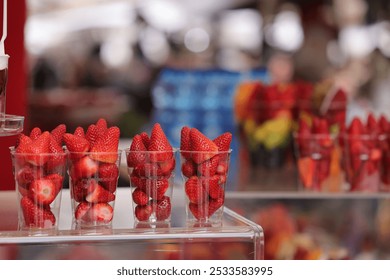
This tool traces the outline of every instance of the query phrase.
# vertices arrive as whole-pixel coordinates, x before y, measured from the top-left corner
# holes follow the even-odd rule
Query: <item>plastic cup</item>
[[[337,143],[337,138],[328,134],[300,135],[294,133],[294,139],[298,176],[299,190],[319,192],[336,192],[343,191],[343,176],[341,166],[341,150]]]
[[[121,150],[114,152],[106,152],[102,153],[98,152],[94,152],[76,153],[67,151],[68,163],[69,184],[73,216],[73,227],[79,228],[110,227],[114,216],[115,201],[119,175],[119,168],[121,157]]]
[[[177,150],[165,151],[131,151],[128,149],[125,150],[132,197],[132,206],[135,223],[142,227],[139,223],[160,224],[169,223],[171,219],[172,203],[172,198],[174,182],[176,161],[175,156]]]
[[[376,192],[379,190],[380,180],[380,175],[382,156],[382,150],[380,149],[377,135],[354,135],[342,134],[343,150],[344,168],[346,175],[346,179],[349,185],[349,191]]]
[[[225,196],[225,192],[228,176],[230,161],[231,150],[224,152],[214,152],[180,151],[181,172],[184,183],[184,189],[186,204],[186,218],[188,226],[199,225],[221,225],[222,221]]]
[[[14,147],[10,148],[18,201],[19,205],[18,210],[18,229],[29,231],[33,234],[36,233],[54,233],[58,228],[59,214],[60,216],[61,197],[64,179],[66,174],[66,153],[45,153],[41,154],[21,153],[17,153]]]

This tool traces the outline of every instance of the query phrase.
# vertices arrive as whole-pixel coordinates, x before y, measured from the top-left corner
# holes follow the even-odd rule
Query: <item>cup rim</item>
[[[197,153],[204,154],[202,153],[209,154],[211,153],[216,154],[223,154],[232,153],[233,149],[230,149],[226,151],[204,151],[188,150],[183,150],[179,149],[179,152],[182,153]]]
[[[66,155],[66,151],[53,153],[38,153],[40,154],[34,153],[24,153],[16,152],[16,147],[14,146],[10,146],[9,148],[11,155],[17,155],[24,156],[22,155],[31,156],[53,156],[53,155],[57,156]]]
[[[144,153],[148,154],[163,153],[174,153],[178,151],[180,149],[176,148],[172,148],[172,150],[168,150],[154,151],[131,151],[130,148],[127,148],[123,150],[128,154],[129,153]]]
[[[115,154],[121,154],[123,150],[119,149],[115,152],[88,152],[90,151],[84,152],[72,152],[65,148],[65,150],[64,150],[66,154],[81,155],[87,155],[94,154],[105,155],[110,154],[108,155]]]

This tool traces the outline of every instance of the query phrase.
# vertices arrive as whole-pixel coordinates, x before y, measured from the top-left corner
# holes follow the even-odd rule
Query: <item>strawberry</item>
[[[225,132],[213,140],[213,141],[217,146],[219,151],[227,151],[230,149],[230,145],[232,140],[232,134],[229,132]]]
[[[26,226],[30,227],[49,228],[55,225],[56,221],[56,219],[54,215],[50,210],[51,209],[42,208],[37,205],[35,205],[33,201],[29,198],[24,196],[21,200],[20,204],[22,209],[24,220]]]
[[[184,158],[188,160],[191,158],[191,154],[187,152],[182,152],[185,151],[189,151],[191,150],[190,135],[190,130],[191,130],[188,126],[184,126],[181,130],[180,146],[181,154]]]
[[[31,182],[30,186],[29,187],[29,195],[28,193],[29,198],[33,200],[36,203],[40,205],[50,205],[55,199],[59,191],[58,187],[55,182],[49,179],[45,178],[40,178],[42,179],[37,179]]]
[[[48,155],[43,155],[49,153],[50,132],[46,131],[39,135],[37,139],[32,141],[32,143],[26,147],[26,160],[33,165],[38,166],[43,166],[49,159]]]
[[[44,178],[52,181],[55,187],[56,192],[57,194],[62,190],[63,184],[63,179],[64,179],[62,175],[55,173],[45,176]]]
[[[382,134],[386,134],[390,132],[390,124],[386,117],[383,115],[381,115],[378,122],[378,125],[380,129],[380,133]]]
[[[366,134],[366,130],[365,127],[360,119],[361,118],[355,117],[350,124],[348,128],[348,133],[351,135],[359,135]]]
[[[71,188],[71,196],[75,201],[80,202],[85,201],[88,194],[93,192],[98,185],[97,181],[93,179],[84,179],[82,180],[76,181],[72,181]]]
[[[139,134],[146,149],[148,149],[150,144],[150,139],[147,133],[145,132],[143,132]]]
[[[118,158],[118,147],[119,143],[120,131],[118,127],[114,126],[107,129],[103,135],[97,140],[90,150],[91,154],[91,158],[101,162],[111,163],[115,163]]]
[[[102,223],[107,223],[111,222],[113,218],[114,210],[110,204],[106,203],[98,203],[91,206],[91,207],[86,214],[87,215],[88,215],[90,220],[95,222]]]
[[[92,125],[89,125],[85,134],[85,137],[91,147],[94,146],[95,143],[102,135],[99,134],[101,133],[95,124],[90,124]]]
[[[378,135],[380,130],[378,121],[377,120],[372,112],[371,112],[368,114],[366,126],[368,132],[370,132],[370,134]]]
[[[144,163],[146,164],[142,164],[135,167],[132,173],[134,175],[140,177],[159,177],[164,176],[159,168],[157,163]]]
[[[222,207],[224,203],[224,198],[222,197],[220,197],[216,199],[210,199],[208,209],[208,217],[211,217],[216,211]]]
[[[99,165],[98,172],[98,177],[100,178],[100,182],[104,188],[105,187],[108,191],[112,192],[115,192],[117,187],[117,183],[119,175],[119,170],[116,164],[107,163],[103,163]]]
[[[163,198],[155,202],[154,200],[152,204],[154,209],[155,209],[155,213],[157,221],[162,221],[166,220],[170,217],[171,213],[171,202],[169,197],[168,196],[164,196]]]
[[[214,176],[214,177],[201,180],[202,186],[206,191],[212,199],[224,198],[224,188],[219,185],[219,176]]]
[[[100,135],[103,135],[105,131],[106,131],[108,127],[107,122],[104,118],[100,118],[96,123],[96,126],[98,130]]]
[[[75,130],[73,134],[73,135],[83,138],[87,137],[85,135],[85,133],[84,128],[80,126],[78,126]]]
[[[27,152],[27,146],[28,148],[33,141],[30,137],[25,135],[26,134],[21,133],[18,139],[18,144],[17,144],[15,152],[18,153],[22,154]]]
[[[51,154],[49,157],[48,161],[46,163],[46,170],[50,171],[51,172],[57,167],[62,167],[65,165],[66,159],[66,155],[63,150],[61,146],[54,137],[53,135],[50,135],[49,150]]]
[[[82,203],[78,204],[75,210],[75,219],[78,221],[90,222],[91,221],[91,217],[87,214],[90,209],[92,205],[90,203],[86,202],[80,202]]]
[[[185,186],[185,192],[188,199],[190,203],[196,204],[200,204],[208,200],[207,198],[207,194],[202,185],[202,182],[195,176],[193,176],[186,181]]]
[[[159,162],[158,164],[158,168],[160,171],[162,175],[162,176],[166,176],[170,175],[175,168],[175,166],[176,162],[174,157],[171,158],[163,162]]]
[[[135,217],[136,217],[138,221],[147,221],[150,217],[153,211],[153,210],[152,206],[148,204],[149,205],[138,205],[136,206],[134,211]]]
[[[163,162],[173,157],[173,149],[168,140],[164,132],[159,123],[157,123],[153,126],[151,134],[149,148],[148,146],[149,151],[153,151],[157,152],[150,155],[150,160],[153,162]]]
[[[28,165],[27,165],[17,171],[15,178],[18,185],[27,189],[29,185],[34,179],[38,179],[43,177],[42,170],[40,167],[36,167]]]
[[[186,160],[182,165],[181,170],[183,175],[188,178],[197,174],[197,165],[190,159],[191,160]]]
[[[96,173],[98,172],[99,164],[88,156],[84,156],[79,160],[78,161],[73,163],[70,168],[69,174],[72,178],[72,180],[77,180],[81,178],[88,178],[95,177]]]
[[[29,136],[33,141],[37,139],[42,133],[41,129],[38,127],[34,127],[31,131]]]
[[[61,124],[57,126],[50,132],[51,134],[54,138],[56,142],[59,146],[62,146],[63,138],[63,136],[66,132],[66,126],[65,124]]]
[[[211,177],[216,173],[219,162],[219,155],[215,155],[210,159],[205,161],[198,165],[197,170],[199,175],[205,177]]]
[[[326,119],[322,118],[317,118],[317,117],[313,119],[312,134],[317,136],[313,137],[321,146],[325,148],[329,148],[331,147],[333,143],[329,132],[329,125]]]
[[[86,197],[86,201],[92,203],[104,203],[112,201],[116,200],[115,199],[115,194],[112,193],[108,191],[100,185],[98,184],[94,189],[92,192],[88,193]]]
[[[141,190],[142,188],[151,198],[159,200],[164,196],[169,187],[169,183],[168,179],[148,179],[147,178],[145,187],[141,186]]]
[[[90,147],[90,145],[88,141],[83,137],[78,136],[70,133],[65,133],[63,136],[63,140],[69,152],[74,153],[79,153],[77,154],[71,155],[73,160],[82,157],[84,153],[88,152]]]
[[[130,179],[131,187],[135,187],[134,188],[143,186],[144,188],[146,185],[146,180],[145,178],[141,178],[138,176],[132,174],[131,176],[130,174]]]
[[[130,146],[130,150],[127,157],[127,163],[128,167],[134,167],[140,164],[144,164],[146,160],[147,154],[146,152],[147,150],[145,146],[141,136],[137,134],[138,135],[135,135]]]
[[[195,163],[199,164],[213,157],[218,152],[218,148],[217,145],[198,130],[196,128],[192,128],[190,131],[190,141],[192,148],[192,150],[199,152],[200,153],[194,153],[192,154],[192,158]]]
[[[229,165],[227,161],[219,161],[216,171],[216,174],[223,175],[227,175],[229,169]]]
[[[194,203],[189,203],[188,208],[194,217],[198,220],[205,220],[207,217],[207,211],[205,211],[204,207],[201,206],[203,205],[199,205]]]
[[[136,188],[132,193],[132,198],[135,204],[140,205],[144,205],[148,204],[149,200],[149,196],[142,190],[140,188]]]

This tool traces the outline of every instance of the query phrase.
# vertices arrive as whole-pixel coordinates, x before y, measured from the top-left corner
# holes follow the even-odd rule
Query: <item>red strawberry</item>
[[[49,150],[51,154],[49,157],[48,161],[46,163],[46,170],[50,171],[51,172],[57,167],[64,167],[66,160],[66,155],[64,152],[62,147],[58,143],[54,136],[50,135]]]
[[[199,153],[194,153],[192,154],[192,158],[195,163],[199,164],[211,158],[217,154],[218,150],[218,149],[217,145],[198,130],[196,128],[192,128],[190,131],[190,140],[191,146],[193,151],[201,152]]]
[[[104,118],[100,118],[96,123],[96,126],[98,130],[100,133],[100,135],[103,135],[105,131],[106,131],[108,127],[107,122]]]
[[[211,217],[217,210],[223,206],[224,202],[224,198],[218,197],[220,198],[215,199],[211,199],[209,202],[208,211],[208,217]]]
[[[75,219],[78,221],[90,222],[91,221],[91,217],[87,214],[91,207],[91,204],[87,202],[80,202],[82,203],[78,204],[75,210]]]
[[[90,145],[88,141],[83,137],[77,136],[69,133],[65,133],[63,136],[63,140],[69,152],[74,153],[80,153],[72,155],[72,158],[78,158],[82,157],[84,153],[89,151]]]
[[[77,180],[81,178],[88,178],[95,177],[96,173],[98,172],[99,164],[88,156],[84,156],[70,167],[70,172],[69,174],[72,178],[72,180]]]
[[[135,208],[134,213],[136,218],[140,221],[147,221],[150,217],[153,211],[153,210],[152,206],[148,204],[149,205],[137,205]]]
[[[26,157],[27,161],[33,165],[38,166],[43,166],[49,159],[47,155],[44,155],[50,152],[49,151],[50,134],[48,131],[44,131],[36,140],[33,140],[31,144],[26,147],[26,153],[29,153]]]
[[[88,212],[85,214],[89,216],[90,220],[95,222],[102,223],[107,223],[111,222],[113,218],[114,210],[110,204],[106,203],[99,203],[92,205]]]
[[[229,132],[225,132],[213,140],[213,141],[217,146],[219,151],[227,151],[230,149],[230,145],[232,140],[232,134]]]
[[[75,129],[75,130],[73,134],[74,135],[80,137],[85,138],[85,132],[83,127],[79,126]]]
[[[221,175],[225,175],[227,174],[229,169],[229,165],[227,161],[219,161],[216,171],[217,174]]]
[[[191,154],[183,151],[189,151],[191,150],[190,137],[190,130],[191,130],[188,126],[184,126],[181,130],[180,146],[181,154],[184,158],[188,160],[191,158]]]
[[[91,203],[104,203],[112,201],[116,200],[115,199],[115,194],[112,193],[108,191],[104,188],[98,184],[94,189],[92,192],[88,193],[85,200]]]
[[[118,158],[118,147],[119,143],[120,131],[118,127],[114,126],[109,128],[108,128],[101,138],[99,138],[90,150],[91,154],[91,158],[101,162],[111,163],[115,163]]]
[[[145,187],[141,186],[140,188],[144,190],[152,199],[159,200],[163,197],[169,187],[169,183],[168,179],[148,179],[144,182],[146,183]]]
[[[84,179],[82,180],[76,181],[72,181],[71,188],[71,195],[74,200],[78,202],[81,202],[86,200],[86,196],[90,193],[92,193],[98,185],[97,181],[93,179]]]
[[[131,187],[135,187],[133,188],[139,187],[143,187],[141,186],[145,187],[146,185],[146,179],[144,178],[140,178],[140,177],[135,175],[131,175],[130,178]]]
[[[186,181],[185,186],[185,192],[190,203],[199,204],[203,203],[203,202],[207,201],[207,194],[202,185],[202,182],[195,176],[193,176]]]
[[[56,222],[56,219],[54,215],[50,210],[51,209],[42,208],[37,205],[35,205],[33,201],[29,198],[27,197],[23,197],[20,202],[24,219],[26,226],[30,227],[49,228],[54,226]]]
[[[146,147],[147,150],[150,144],[150,139],[147,133],[145,132],[143,132],[139,134],[145,147]]]
[[[51,135],[52,135],[59,146],[61,146],[63,141],[63,136],[66,132],[66,125],[64,124],[60,124],[51,131]]]
[[[173,157],[173,150],[163,130],[160,125],[160,124],[157,123],[153,126],[151,134],[149,148],[148,146],[149,151],[154,151],[157,153],[152,153],[150,157],[150,160],[154,162],[163,162]]]
[[[390,124],[386,117],[383,115],[381,115],[378,122],[378,125],[380,129],[380,133],[385,134],[390,132]]]
[[[140,177],[159,177],[164,176],[159,168],[157,163],[144,163],[146,164],[142,164],[135,167],[133,171],[133,175]]]
[[[141,164],[145,163],[147,155],[146,151],[147,151],[141,136],[137,134],[138,135],[135,135],[130,146],[130,150],[127,157],[127,163],[128,167],[134,167],[140,164]]]
[[[219,176],[214,176],[214,177],[207,179],[203,179],[201,180],[203,188],[206,190],[211,198],[216,199],[220,198],[224,198],[224,188],[219,185]]]
[[[31,182],[29,189],[29,198],[30,198],[35,202],[40,205],[50,205],[55,199],[59,191],[57,186],[56,183],[49,179],[43,178],[39,179],[37,179]]]
[[[163,221],[169,218],[171,214],[171,204],[170,199],[168,196],[164,196],[160,201],[159,199],[156,203],[154,200],[153,204],[157,221]]]
[[[182,165],[181,170],[183,175],[188,178],[197,174],[197,166],[194,164],[192,160],[186,160]]]
[[[379,125],[377,120],[372,112],[371,111],[368,115],[367,120],[367,125],[366,123],[367,131],[370,132],[372,134],[377,135],[379,132]]]
[[[132,198],[135,204],[140,205],[144,205],[148,204],[149,200],[149,196],[142,190],[140,188],[136,188],[132,193]]]
[[[44,178],[52,181],[55,187],[57,195],[62,189],[63,185],[63,179],[64,179],[62,175],[55,173],[45,176]]]
[[[42,133],[41,129],[38,127],[34,127],[31,131],[29,136],[33,141],[37,139],[38,139],[38,138]]]
[[[26,134],[21,133],[18,139],[18,144],[15,151],[17,153],[21,153],[19,154],[26,153],[27,151],[27,147],[33,142],[31,138],[30,137],[25,135]]]
[[[90,124],[92,125],[89,125],[86,132],[85,137],[91,147],[94,146],[94,145],[97,140],[97,139],[101,137],[99,129],[97,128],[95,124]]]
[[[216,173],[219,162],[219,155],[215,155],[210,159],[205,161],[200,164],[199,165],[197,169],[198,173],[200,176],[205,177],[211,177]]]
[[[349,124],[348,133],[351,135],[359,135],[366,134],[366,130],[365,127],[360,119],[361,118],[355,117],[352,121],[350,125]]]
[[[117,187],[117,183],[119,175],[119,170],[116,164],[107,163],[103,163],[99,165],[98,174],[98,176],[103,187],[105,187],[108,191],[113,192],[115,192]]]
[[[163,162],[159,162],[158,165],[158,167],[162,175],[162,176],[166,176],[170,175],[175,168],[175,166],[176,162],[174,157],[171,158]]]
[[[22,168],[18,170],[15,177],[16,177],[16,182],[17,182],[19,186],[23,187],[28,188],[28,186],[34,179],[38,179],[43,177],[42,170],[40,167],[36,167],[28,165],[27,165]]]
[[[188,207],[193,216],[198,220],[204,220],[208,217],[207,212],[202,205],[193,203],[189,203]]]

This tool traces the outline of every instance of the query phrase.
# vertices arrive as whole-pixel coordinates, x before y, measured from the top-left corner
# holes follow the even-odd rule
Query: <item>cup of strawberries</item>
[[[230,146],[232,139],[232,134],[228,132],[224,133],[212,140],[197,129],[184,126],[181,131],[180,149],[181,169],[182,178],[184,179],[184,189],[186,201],[186,216],[188,225],[209,224],[221,224],[222,220],[225,192],[228,175],[231,151]]]
[[[73,223],[75,228],[101,227],[107,227],[111,226],[114,215],[114,210],[117,186],[119,175],[119,168],[122,151],[118,149],[119,143],[120,131],[118,127],[114,126],[109,127],[105,119],[101,118],[94,124],[89,125],[86,131],[81,127],[77,127],[73,133],[65,133],[63,137],[68,160],[68,164],[69,184],[71,197],[73,216]]]
[[[31,131],[29,135],[21,133],[15,146],[10,148],[19,207],[18,216],[18,229],[25,230],[37,233],[46,233],[55,232],[58,228],[58,224],[61,202],[61,197],[64,179],[66,174],[66,155],[62,147],[63,136],[66,130],[66,126],[62,124],[50,131],[43,131],[38,127],[34,127]]]
[[[172,207],[172,199],[174,180],[174,173],[176,161],[175,156],[175,150],[171,145],[164,132],[160,124],[156,123],[152,128],[150,136],[145,132],[135,135],[133,138],[129,148],[125,150],[129,178],[132,195],[133,212],[136,225],[148,223],[157,225],[170,222]]]

